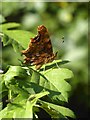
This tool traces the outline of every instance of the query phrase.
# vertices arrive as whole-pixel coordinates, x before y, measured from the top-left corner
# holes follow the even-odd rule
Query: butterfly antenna
[[[61,43],[61,44],[64,43],[64,36],[60,39],[62,40]]]
[[[64,36],[62,36],[61,41],[62,39],[61,44],[64,43]],[[58,68],[60,69],[60,67],[56,61],[54,60],[57,67]],[[57,51],[56,54],[58,53]]]
[[[64,37],[63,35],[61,39],[59,43],[58,41],[58,47],[61,49],[63,46],[64,41]],[[59,44],[60,44],[60,45],[59,46]]]
[[[61,69],[57,62],[54,60],[57,68]]]

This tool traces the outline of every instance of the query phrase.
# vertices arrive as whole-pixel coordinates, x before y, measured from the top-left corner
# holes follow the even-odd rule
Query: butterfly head
[[[46,32],[47,32],[47,30],[45,26],[44,25],[40,25],[40,27],[39,25],[37,29],[40,34],[42,34]]]

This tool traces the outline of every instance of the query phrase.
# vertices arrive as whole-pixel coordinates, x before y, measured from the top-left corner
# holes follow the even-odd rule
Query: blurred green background
[[[72,70],[74,74],[74,76],[71,81],[69,81],[72,86],[72,90],[70,94],[69,102],[70,103],[65,105],[67,106],[74,111],[77,117],[77,119],[87,118],[88,116],[88,109],[90,105],[88,105],[88,3],[82,2],[2,2],[4,3],[0,3],[0,16],[4,15],[3,16],[3,21],[6,20],[5,22],[17,22],[21,24],[21,29],[27,30],[33,33],[37,34],[37,26],[42,24],[46,26],[48,29],[50,34],[54,52],[58,51],[58,54],[57,59],[67,60],[71,61],[69,63],[63,66]],[[19,54],[14,52],[11,46],[5,47],[2,46],[3,54],[3,60],[2,58],[3,64],[2,63],[3,70],[6,70],[7,65],[19,65],[20,63],[17,58],[20,58]],[[64,44],[62,38],[64,35]]]

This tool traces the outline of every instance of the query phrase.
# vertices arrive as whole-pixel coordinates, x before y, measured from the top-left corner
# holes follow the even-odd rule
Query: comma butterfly
[[[25,50],[22,51],[22,54],[25,55],[24,63],[27,63],[25,64],[30,63],[32,65],[36,65],[36,69],[40,69],[42,65],[53,61],[57,55],[57,53],[54,54],[52,48],[52,46],[49,34],[47,28],[43,25],[39,25],[41,26],[38,26],[37,30],[38,34],[33,38],[31,38],[29,45],[29,47]]]

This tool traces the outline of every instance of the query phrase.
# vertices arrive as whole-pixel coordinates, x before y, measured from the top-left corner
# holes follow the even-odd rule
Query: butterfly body
[[[36,65],[36,69],[40,69],[40,67],[44,64],[51,62],[54,60],[57,54],[57,53],[55,54],[53,53],[52,46],[49,34],[47,28],[43,25],[38,26],[38,30],[37,28],[38,34],[33,38],[31,38],[29,45],[29,47],[25,50],[22,51],[22,54],[25,55],[25,60],[24,58],[25,62],[23,63],[30,63],[32,65]]]

